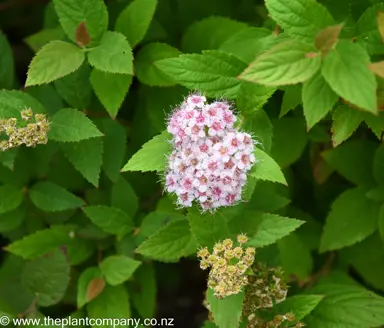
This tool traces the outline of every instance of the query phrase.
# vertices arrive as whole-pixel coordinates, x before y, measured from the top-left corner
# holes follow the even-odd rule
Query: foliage
[[[0,260],[0,314],[13,318],[67,318],[175,318],[174,327],[262,328],[274,327],[369,328],[384,326],[384,120],[384,4],[377,0],[110,0],[81,0],[23,1],[10,0],[0,3],[0,243],[4,250]],[[201,214],[195,206],[187,209],[175,206],[175,196],[163,192],[168,160],[173,146],[167,126],[171,112],[190,94],[202,94],[210,102],[228,100],[237,118],[237,128],[253,136],[255,163],[249,172],[240,203]],[[186,308],[185,313],[176,306],[183,303],[196,305]],[[239,246],[232,249],[237,237]]]

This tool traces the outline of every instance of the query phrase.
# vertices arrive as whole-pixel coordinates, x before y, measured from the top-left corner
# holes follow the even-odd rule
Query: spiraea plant
[[[190,328],[251,328],[292,327],[329,328],[376,328],[384,326],[384,113],[384,3],[377,0],[7,0],[0,2],[0,244],[0,325],[14,318],[118,318],[135,319],[156,318],[151,325]],[[106,320],[104,328],[128,327],[127,323],[111,325]],[[26,322],[11,326],[27,327]]]

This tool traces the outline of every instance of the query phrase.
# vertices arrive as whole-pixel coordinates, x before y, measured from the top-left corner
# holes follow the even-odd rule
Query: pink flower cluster
[[[237,130],[234,126],[236,117],[230,109],[230,105],[225,102],[214,102],[208,105],[204,96],[194,94],[190,96],[174,111],[169,120],[167,130],[173,135],[172,144],[174,149],[168,160],[168,166],[165,179],[165,189],[169,192],[176,193],[179,205],[183,207],[191,207],[193,201],[198,201],[203,211],[215,209],[222,206],[230,206],[241,200],[242,189],[246,182],[246,174],[251,168],[256,160],[253,154],[254,150],[254,142],[249,134]]]

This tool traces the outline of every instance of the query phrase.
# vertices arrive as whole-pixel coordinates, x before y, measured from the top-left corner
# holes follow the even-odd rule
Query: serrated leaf
[[[29,196],[34,205],[38,208],[44,211],[50,212],[54,212],[61,211],[78,208],[85,205],[84,201],[60,186],[48,181],[44,182],[39,182],[34,185],[29,191]]]
[[[19,227],[26,218],[27,217],[26,208],[23,204],[17,208],[9,212],[0,214],[0,233],[6,232],[14,230]]]
[[[239,76],[239,79],[271,86],[294,84],[306,81],[319,70],[321,63],[321,57],[317,51],[313,46],[294,40],[290,40],[277,45],[261,55],[254,61],[250,63],[246,70]]]
[[[166,155],[170,153],[171,147],[167,139],[167,133],[166,131],[161,134],[156,136],[142,146],[142,147],[137,153],[136,152],[124,167],[123,167],[122,171],[140,171],[144,172],[149,171],[164,171],[166,167],[166,162],[167,160]]]
[[[289,111],[293,110],[298,106],[302,104],[302,84],[296,84],[294,85],[288,85],[281,88],[285,91],[284,92],[283,99],[279,116],[279,118],[281,118],[286,115]]]
[[[37,300],[37,304],[44,307],[56,304],[63,298],[69,283],[70,277],[69,278],[70,267],[67,259],[62,250],[56,250],[51,253],[27,263],[24,268],[21,278],[24,285],[32,292],[38,296]]]
[[[188,256],[193,244],[197,248],[196,242],[193,237],[187,220],[174,220],[158,231],[146,240],[137,248],[136,252],[150,258],[165,262],[170,261],[179,260],[181,257]]]
[[[75,40],[79,47],[83,47],[87,46],[90,42],[91,41],[90,36],[88,30],[86,26],[86,22],[84,21],[77,26],[77,27],[75,31]]]
[[[116,319],[126,319],[131,317],[131,313],[130,309],[129,298],[127,291],[124,285],[112,286],[106,285],[104,289],[101,294],[87,305],[87,311],[88,317],[98,319],[107,319],[102,321],[106,323],[106,324],[98,326],[103,328],[120,327],[126,326],[127,325],[112,324],[108,325],[108,318],[110,321],[111,318]]]
[[[203,92],[210,97],[218,97],[235,98],[240,86],[240,82],[236,77],[247,67],[244,63],[232,55],[216,50],[207,50],[200,54],[188,54],[182,55],[176,58],[170,58],[161,60],[156,62],[156,66],[182,85],[190,89],[197,89]]]
[[[77,283],[77,307],[80,308],[91,301],[95,298],[101,293],[105,286],[105,282],[103,278],[102,279],[102,274],[101,270],[97,267],[89,267],[83,271],[80,276]],[[104,283],[103,285],[102,280]]]
[[[34,34],[30,35],[24,39],[24,42],[36,53],[44,46],[50,42],[56,40],[60,40],[64,41],[65,37],[65,34],[61,26],[56,26],[53,28],[46,28]]]
[[[51,82],[67,75],[73,72],[79,68],[83,62],[85,57],[84,53],[76,46],[67,42],[56,40],[58,41],[52,41],[39,50],[39,51],[33,59],[30,64],[27,75],[26,86],[38,85]]]
[[[96,95],[105,108],[112,118],[115,118],[128,92],[130,86],[132,82],[132,76],[125,74],[116,74],[105,72],[95,69],[93,69],[90,77],[90,81],[92,85],[94,91]]]
[[[99,45],[88,52],[88,60],[91,66],[99,70],[104,72],[124,74],[133,74],[132,60],[133,61],[132,49],[124,35],[118,32],[108,31],[103,36]]]
[[[232,36],[241,31],[247,29],[247,25],[245,23],[236,21],[226,17],[208,17],[189,25],[184,34],[181,41],[181,49],[187,53],[198,53],[204,50],[212,50],[217,49],[227,40]]]
[[[95,126],[91,120],[87,118],[85,114],[75,109],[71,108],[67,108],[61,110],[54,115],[51,120],[49,138],[56,141],[67,142],[76,142],[87,139],[103,136],[99,130]]]
[[[377,100],[376,93],[377,83],[374,74],[369,70],[367,66],[370,62],[369,54],[359,45],[346,40],[340,40],[336,46],[323,61],[322,69],[322,73],[325,79],[333,90],[341,97],[355,105],[373,113],[377,113]]]
[[[104,276],[107,283],[113,286],[119,285],[130,279],[133,274],[137,268],[141,265],[141,262],[135,260],[126,256],[120,255],[114,255],[106,258],[99,264],[99,266]]]
[[[26,93],[21,91],[15,90],[10,91],[8,90],[0,90],[0,117],[4,119],[13,117],[21,119],[21,114],[20,116],[21,111],[25,108],[31,108],[34,113],[46,113],[46,111],[42,104],[33,97]]]
[[[141,223],[139,234],[139,236],[145,237],[149,237],[155,234],[159,230],[163,228],[171,222],[175,220],[182,220],[186,217],[178,213],[174,213],[169,210],[165,209],[158,209],[155,211],[151,212],[144,217]],[[173,208],[175,206],[172,204]]]
[[[237,294],[231,295],[221,299],[216,298],[212,289],[207,289],[207,300],[210,307],[210,312],[212,313],[214,321],[219,328],[229,328],[238,327],[242,312],[244,297],[245,296],[243,291]]]
[[[88,239],[88,240],[84,238],[80,239],[81,238],[74,238],[71,243],[66,245],[66,250],[69,261],[71,266],[75,266],[83,263],[87,260],[94,254],[96,250],[95,250],[93,241]]]
[[[118,208],[122,210],[127,213],[130,217],[134,217],[136,213],[139,208],[139,200],[133,188],[123,176],[120,176],[116,182],[112,187],[111,194],[111,203],[112,207]]]
[[[163,43],[149,43],[139,50],[135,58],[135,74],[140,82],[152,86],[171,86],[175,84],[175,80],[166,74],[156,66],[155,67],[154,63],[160,60],[168,58],[177,57],[182,54],[179,50],[167,44]]]
[[[92,94],[92,89],[89,81],[90,71],[89,65],[83,64],[79,69],[63,78],[59,79],[54,82],[55,87],[57,91],[60,95],[68,104],[74,108],[79,109],[86,109],[90,105]]]
[[[62,26],[69,39],[76,42],[76,30],[80,23],[85,22],[90,36],[90,46],[95,46],[100,40],[108,28],[108,14],[106,6],[102,0],[84,0],[80,1],[74,0],[53,0],[55,10],[59,18],[61,26]]]
[[[305,82],[304,81],[302,93],[304,116],[305,116],[308,128],[311,128],[323,118],[331,111],[333,107],[336,103],[339,97],[330,87],[321,74],[317,73],[310,79]]]
[[[255,148],[254,154],[256,158],[256,162],[253,167],[250,174],[257,179],[261,180],[265,180],[273,182],[278,182],[287,185],[285,177],[277,163],[267,154],[259,148]]]
[[[157,0],[134,0],[133,2],[129,3],[127,7],[120,13],[116,21],[115,30],[125,35],[133,48],[144,38],[152,20],[156,9],[157,4]]]
[[[240,88],[237,94],[236,101],[237,109],[243,114],[247,116],[255,112],[263,107],[267,102],[269,98],[273,95],[276,90],[276,87],[267,86],[254,83],[246,82],[244,81],[240,86]]]
[[[273,243],[294,231],[304,223],[304,221],[299,220],[280,216],[275,214],[264,213],[262,216],[255,235],[249,238],[247,245],[255,247],[261,247],[269,245]]]
[[[360,112],[356,109],[352,108],[347,105],[341,105],[335,109],[332,116],[333,118],[332,129],[331,127],[333,146],[335,147],[339,145],[350,137],[357,128],[358,128],[362,121],[362,117]]]
[[[12,88],[14,80],[14,63],[12,50],[10,45],[5,35],[0,31],[0,89],[4,89]]]
[[[343,192],[333,203],[329,214],[327,218],[322,237],[320,247],[321,252],[338,249],[349,246],[361,241],[373,233],[377,229],[380,204],[366,197],[367,190],[362,187],[357,187]]]
[[[83,208],[84,213],[88,216],[93,223],[105,231],[112,234],[119,234],[123,232],[127,233],[134,228],[134,223],[130,217],[125,213],[119,209],[111,207],[105,206],[88,206]]]
[[[316,35],[315,40],[315,44],[317,48],[321,52],[324,57],[329,54],[329,53],[334,47],[338,41],[339,36],[341,31],[343,27],[343,24],[337,24],[339,25],[329,26],[322,30]]]
[[[317,33],[321,30],[327,27],[335,24],[334,20],[326,8],[315,0],[294,0],[287,2],[283,0],[266,0],[265,3],[271,17],[279,25],[290,35],[296,38],[301,39],[307,42],[312,42]]]
[[[80,173],[84,176],[86,180],[93,184],[97,188],[99,184],[99,178],[101,170],[102,163],[103,147],[103,142],[102,138],[93,138],[91,139],[83,140],[79,142],[73,143],[62,143],[61,147],[64,153],[68,159]]]
[[[372,173],[372,169],[374,154],[377,148],[375,143],[367,140],[360,139],[358,140],[349,141],[336,148],[323,152],[322,156],[331,167],[348,180],[358,185],[374,185],[375,183]]]
[[[16,209],[21,204],[23,200],[23,196],[21,188],[15,187],[17,186],[9,185],[5,184],[5,185],[0,186],[0,214],[3,214],[11,211]]]

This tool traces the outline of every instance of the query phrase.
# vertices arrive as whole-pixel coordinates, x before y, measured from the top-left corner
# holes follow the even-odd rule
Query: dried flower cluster
[[[21,117],[23,121],[27,122],[31,120],[34,116],[35,123],[29,123],[22,127],[17,127],[17,118],[12,118],[0,120],[0,133],[5,132],[8,138],[9,139],[4,140],[0,140],[0,150],[5,151],[11,148],[20,146],[24,144],[28,147],[34,147],[39,144],[46,144],[48,141],[49,122],[44,114],[37,114],[33,115],[33,111],[30,109],[26,109],[21,112]]]
[[[167,130],[173,135],[172,144],[174,149],[169,158],[165,181],[165,189],[169,192],[177,194],[179,206],[190,207],[193,201],[197,201],[203,211],[215,209],[222,206],[230,206],[241,200],[242,189],[246,182],[246,174],[256,161],[254,154],[254,142],[249,134],[237,130],[234,126],[236,117],[230,109],[230,105],[226,102],[215,102],[208,104],[204,96],[196,95],[191,95],[174,111],[169,120]]]
[[[226,239],[221,242],[215,244],[212,255],[207,248],[200,249],[197,255],[201,258],[200,267],[204,269],[212,268],[210,270],[208,281],[208,287],[214,290],[214,295],[219,298],[222,298],[230,295],[239,293],[248,283],[248,277],[246,272],[253,263],[255,254],[255,248],[252,247],[244,248],[243,244],[247,242],[247,237],[244,235],[239,235],[237,239],[239,245],[233,248],[233,241],[230,239]]]

